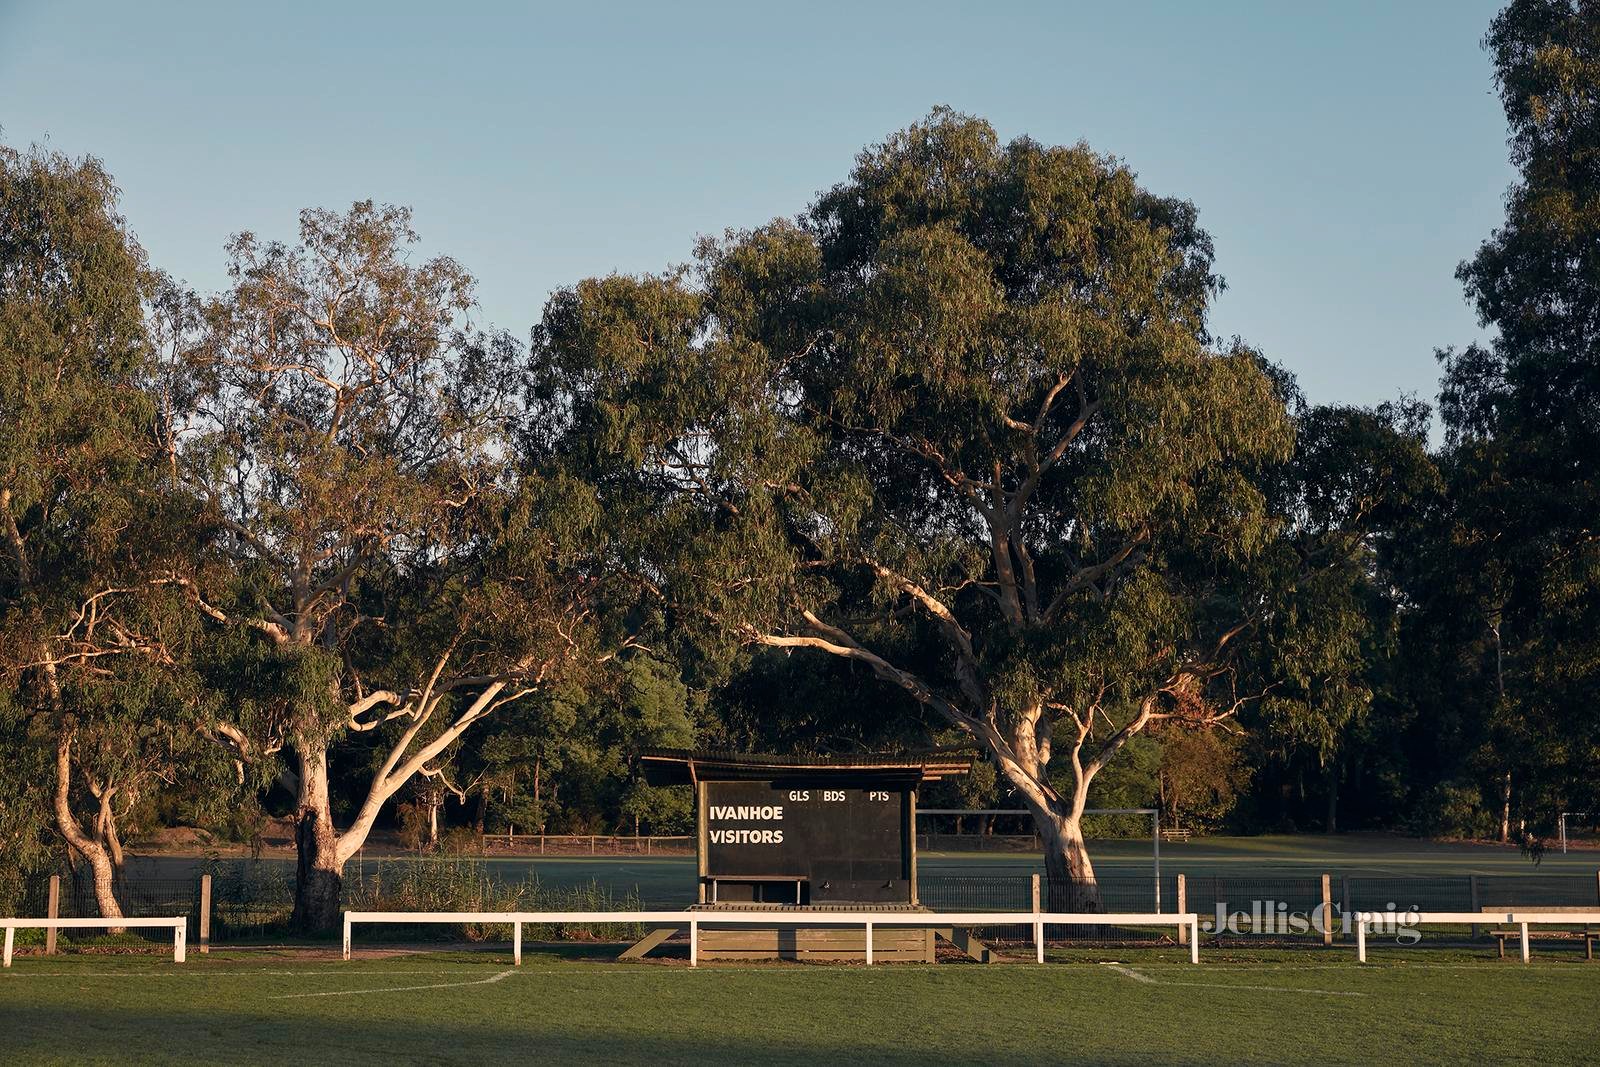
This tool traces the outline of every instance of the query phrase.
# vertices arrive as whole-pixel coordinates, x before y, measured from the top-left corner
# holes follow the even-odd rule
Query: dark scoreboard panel
[[[719,880],[790,878],[808,882],[810,901],[910,901],[906,827],[909,821],[910,791],[905,788],[861,788],[844,785],[795,785],[765,781],[705,781],[706,876]]]

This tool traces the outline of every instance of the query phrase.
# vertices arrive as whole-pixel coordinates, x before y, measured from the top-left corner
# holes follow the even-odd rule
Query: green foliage
[[[13,794],[41,807],[48,796],[54,828],[105,873],[118,858],[118,822],[149,808],[148,793],[184,765],[204,775],[208,761],[193,757],[196,710],[205,700],[187,665],[195,627],[167,577],[193,512],[161,462],[157,404],[150,388],[157,359],[146,325],[146,302],[166,284],[145,266],[143,251],[127,232],[110,178],[95,160],[0,148],[0,547],[0,673],[8,691],[0,706],[0,727],[15,744],[16,769],[29,772],[30,783]],[[6,835],[24,863],[37,861],[42,810],[7,819]]]
[[[983,121],[944,110],[862,153],[849,177],[799,218],[701,243],[693,270],[587,281],[553,296],[534,338],[535,394],[554,428],[550,450],[595,485],[678,632],[692,637],[692,667],[712,684],[723,682],[742,645],[816,649],[852,662],[895,695],[866,700],[892,714],[915,702],[930,721],[974,740],[1040,817],[1062,818],[1084,803],[1090,780],[1133,735],[1170,716],[1202,726],[1232,715],[1231,636],[1256,623],[1263,585],[1255,564],[1280,529],[1256,476],[1289,455],[1293,429],[1273,379],[1252,350],[1214,344],[1204,322],[1215,291],[1211,244],[1192,205],[1145,191],[1122,163],[1081,146],[1048,147],[1024,138],[1002,145]],[[819,747],[893,735],[884,716],[867,726],[808,742]],[[1068,785],[1046,768],[1051,738],[1074,756]],[[805,715],[831,727],[826,710]]]
[[[1246,759],[1244,741],[1237,735],[1222,731],[1163,731],[1161,761],[1158,773],[1163,825],[1214,831],[1234,820],[1236,804],[1251,784],[1253,768]]]
[[[1437,839],[1483,839],[1492,836],[1496,822],[1495,816],[1484,804],[1482,790],[1474,781],[1444,781],[1423,792],[1414,808],[1409,829],[1421,836]]]
[[[1412,401],[1372,408],[1308,407],[1296,399],[1297,447],[1288,462],[1268,472],[1265,486],[1275,509],[1287,517],[1285,530],[1267,559],[1273,609],[1262,625],[1259,673],[1271,686],[1248,721],[1260,732],[1253,744],[1266,779],[1313,774],[1335,795],[1323,820],[1335,820],[1337,795],[1352,749],[1360,746],[1377,690],[1403,655],[1399,636],[1404,605],[1398,578],[1415,546],[1409,540],[1440,499],[1443,484],[1426,448],[1428,409]]]
[[[1600,802],[1591,771],[1600,749],[1595,713],[1600,685],[1600,546],[1593,534],[1600,511],[1600,418],[1600,337],[1595,328],[1600,304],[1600,127],[1600,22],[1591,6],[1562,0],[1514,0],[1495,20],[1486,39],[1510,129],[1511,157],[1521,176],[1507,194],[1505,222],[1457,272],[1483,324],[1497,331],[1492,344],[1441,353],[1445,371],[1441,391],[1450,505],[1436,533],[1440,545],[1427,561],[1431,606],[1458,638],[1441,650],[1465,695],[1468,741],[1484,783],[1497,793],[1508,775],[1517,807],[1535,835],[1552,832],[1555,812]]]
[[[1131,740],[1123,749],[1117,761],[1108,765],[1105,771],[1094,780],[1089,796],[1089,806],[1099,808],[1133,808],[1154,806],[1161,788],[1160,777],[1163,760],[1163,742],[1153,735],[1142,735]],[[1063,782],[1059,788],[1070,790],[1072,783]]]

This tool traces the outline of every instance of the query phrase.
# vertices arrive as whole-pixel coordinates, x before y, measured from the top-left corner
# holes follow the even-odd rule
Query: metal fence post
[[[1186,875],[1181,872],[1176,875],[1176,909],[1179,914],[1184,914],[1188,913],[1186,885]],[[1190,937],[1190,930],[1188,924],[1181,924],[1178,928],[1178,943],[1182,945],[1187,943]]]
[[[51,875],[49,881],[47,907],[47,917],[53,920],[59,918],[60,880],[60,875]],[[58,930],[54,927],[49,927],[46,932],[46,954],[51,955],[57,953]]]
[[[209,954],[211,915],[212,876],[208,873],[201,876],[198,927],[199,951],[202,954]]]
[[[1153,868],[1154,872],[1154,912],[1161,913],[1160,835],[1159,808],[1152,813]]]

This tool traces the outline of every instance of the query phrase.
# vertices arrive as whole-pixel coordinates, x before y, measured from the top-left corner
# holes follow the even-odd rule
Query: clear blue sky
[[[204,291],[224,283],[222,242],[235,230],[291,238],[298,208],[370,198],[413,205],[427,251],[453,254],[478,276],[482,318],[526,336],[551,288],[597,273],[654,271],[687,258],[695,236],[793,214],[844,175],[861,148],[944,104],[988,118],[1003,135],[1091,146],[1123,157],[1151,190],[1196,201],[1229,284],[1212,323],[1219,334],[1238,334],[1295,370],[1312,400],[1373,403],[1409,390],[1432,399],[1438,375],[1432,349],[1481,335],[1452,272],[1499,221],[1508,182],[1503,122],[1480,41],[1497,5],[1489,0],[1394,3],[941,3],[671,3],[625,4],[55,3],[0,0],[0,123],[5,141],[100,155],[121,184],[126,216],[156,263]]]

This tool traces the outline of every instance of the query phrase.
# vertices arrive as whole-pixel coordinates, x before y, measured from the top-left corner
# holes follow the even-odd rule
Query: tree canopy
[[[641,568],[661,573],[674,610],[739,642],[822,652],[861,663],[980,745],[1046,827],[1062,874],[1093,883],[1077,826],[1094,776],[1131,737],[1158,723],[1207,726],[1230,719],[1242,704],[1231,647],[1263,614],[1251,564],[1277,529],[1252,469],[1285,457],[1293,439],[1288,415],[1260,356],[1241,345],[1215,345],[1204,324],[1216,288],[1211,245],[1191,205],[1144,191],[1127,168],[1082,146],[1050,148],[1023,138],[1003,146],[984,121],[941,110],[861,156],[852,174],[799,219],[701,244],[694,272],[589,281],[554,297],[535,340],[548,373],[541,392],[570,417],[570,453],[596,483],[638,498],[660,534],[643,540]],[[1073,771],[1062,789],[1049,772],[1056,751]]]

